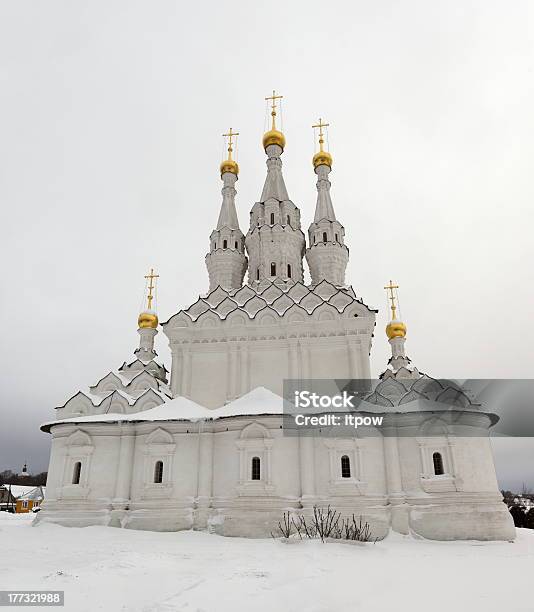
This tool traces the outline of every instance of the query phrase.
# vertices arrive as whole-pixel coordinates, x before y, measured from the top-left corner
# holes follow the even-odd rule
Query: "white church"
[[[332,157],[324,148],[324,124],[319,121],[319,149],[312,159],[317,181],[317,204],[306,236],[301,228],[300,210],[289,198],[281,169],[286,137],[276,127],[278,95],[270,96],[272,127],[263,136],[267,173],[260,199],[251,207],[249,228],[245,236],[239,226],[235,200],[239,168],[233,157],[234,131],[228,133],[228,158],[221,163],[222,204],[206,258],[210,290],[161,325],[173,355],[170,374],[158,360],[153,344],[160,324],[153,308],[155,273],[149,273],[147,307],[138,318],[140,342],[132,359],[56,409],[56,419],[41,428],[53,436],[46,499],[35,520],[69,526],[106,525],[123,528],[168,531],[200,528],[228,536],[266,537],[273,531],[285,510],[308,514],[315,505],[331,505],[346,516],[356,515],[369,523],[373,537],[384,538],[390,530],[440,540],[466,539],[513,540],[516,530],[498,489],[489,435],[496,418],[458,388],[420,373],[405,355],[406,324],[399,320],[391,281],[392,318],[386,329],[393,356],[365,401],[366,411],[389,415],[389,427],[372,435],[322,436],[320,430],[304,435],[283,434],[283,380],[371,379],[370,356],[376,313],[363,302],[344,278],[349,255],[342,223],[336,217],[330,193]],[[458,435],[453,414],[464,415],[462,435]],[[308,266],[312,283],[304,282],[304,258]]]

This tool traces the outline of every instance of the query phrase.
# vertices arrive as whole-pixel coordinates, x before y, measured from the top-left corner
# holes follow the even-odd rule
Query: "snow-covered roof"
[[[178,397],[152,409],[136,413],[126,414],[110,413],[76,417],[44,423],[40,428],[44,431],[50,431],[51,426],[63,423],[81,423],[130,422],[182,420],[192,421],[224,418],[236,416],[247,416],[269,414],[283,414],[283,398],[269,390],[262,387],[258,387],[240,398],[222,407],[215,409],[208,409],[184,397]]]
[[[33,491],[37,487],[34,485],[16,485],[4,484],[2,486],[11,491],[12,496],[18,499],[18,498],[26,495]]]
[[[36,486],[29,491],[19,496],[18,499],[29,500],[40,500],[44,499],[45,493],[45,487],[41,486]]]

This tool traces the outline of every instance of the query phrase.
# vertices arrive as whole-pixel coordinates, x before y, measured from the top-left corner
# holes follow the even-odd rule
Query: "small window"
[[[342,478],[350,478],[351,476],[351,472],[350,459],[347,455],[343,455],[341,458],[341,474]]]
[[[288,278],[291,278],[292,276],[291,264],[287,264],[287,274]]]
[[[313,238],[313,242],[315,245],[316,241],[316,237],[314,234]]]
[[[276,264],[273,262],[270,267],[271,269],[271,276],[276,276]]]
[[[287,223],[289,226],[291,222],[290,215],[287,215]]]
[[[252,458],[251,467],[251,479],[254,480],[259,480],[261,479],[261,475],[260,458],[256,456]]]
[[[335,237],[335,241],[338,242],[339,242],[338,235],[336,232]]]
[[[235,241],[235,248],[237,251],[238,247],[238,243],[239,242]]]
[[[27,500],[23,500],[22,503],[22,508],[27,509],[28,507],[28,502]]]
[[[223,240],[223,248],[226,249],[227,247],[227,240]]]
[[[72,481],[72,484],[76,484],[76,485],[80,483],[81,469],[81,462],[77,461],[74,465]]]
[[[327,241],[327,233],[325,232],[323,232],[323,242],[326,243]]]
[[[158,460],[155,464],[154,473],[154,483],[156,483],[161,484],[163,479],[163,462]]]
[[[434,474],[437,475],[443,475],[444,473],[444,469],[442,456],[440,453],[436,452],[433,455]]]
[[[259,268],[257,268],[256,273],[256,280],[258,280],[259,282],[260,276],[260,272]]]
[[[214,250],[218,249],[217,248],[217,242],[214,242]]]
[[[275,217],[274,213],[271,213],[270,218],[270,223],[272,226],[275,222]]]

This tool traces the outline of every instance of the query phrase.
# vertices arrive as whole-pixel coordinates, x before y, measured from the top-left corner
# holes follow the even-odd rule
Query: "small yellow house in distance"
[[[41,486],[37,486],[29,491],[17,497],[15,513],[26,513],[34,511],[43,502],[45,491],[45,487]]]

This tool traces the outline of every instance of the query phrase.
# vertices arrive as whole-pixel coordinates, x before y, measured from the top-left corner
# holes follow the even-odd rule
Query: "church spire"
[[[239,226],[235,203],[236,190],[234,185],[238,179],[239,166],[233,158],[234,140],[239,134],[231,129],[222,136],[228,139],[227,159],[223,160],[220,166],[221,178],[223,183],[222,194],[223,198],[216,228],[210,235],[210,251],[206,256],[206,264],[208,271],[210,283],[210,291],[214,289],[219,285],[226,289],[236,289],[241,286],[246,269],[247,261],[244,251],[244,238]]]
[[[391,318],[386,328],[386,334],[391,345],[392,355],[390,363],[395,373],[401,368],[407,368],[410,362],[409,358],[405,355],[405,340],[407,328],[405,324],[398,318],[398,296],[396,291],[399,287],[390,280],[388,285],[383,288],[388,292],[388,300],[392,303],[390,304],[391,314]]]
[[[277,95],[274,89],[272,96],[266,97],[265,101],[271,101],[271,113],[272,120],[271,129],[264,134],[263,139],[263,147],[268,157],[267,162],[267,175],[260,200],[263,203],[270,199],[274,199],[280,202],[289,200],[289,198],[282,173],[282,166],[281,155],[285,147],[286,140],[284,134],[276,128],[277,106],[277,101],[283,99],[283,96]]]
[[[313,285],[319,284],[322,280],[326,280],[337,286],[343,286],[345,282],[345,271],[348,260],[348,249],[344,244],[344,228],[337,220],[331,199],[329,175],[331,171],[333,160],[331,154],[324,149],[324,129],[330,125],[319,119],[318,124],[312,125],[314,129],[319,129],[319,150],[315,154],[312,161],[317,178],[317,198],[314,219],[308,230],[310,247],[306,250],[306,254]]]
[[[273,90],[272,95],[264,99],[270,103],[271,113],[271,129],[263,135],[263,144],[267,157],[267,174],[259,202],[255,203],[250,214],[250,227],[245,240],[249,258],[249,284],[256,284],[266,280],[286,283],[303,282],[303,269],[302,262],[305,246],[305,239],[300,226],[300,211],[289,198],[282,173],[282,163],[281,158],[285,145],[285,136],[277,127],[277,105],[283,96],[279,95]]]
[[[154,307],[156,286],[155,282],[160,276],[155,273],[153,268],[151,268],[149,274],[145,275],[146,283],[146,308],[143,309],[138,318],[138,332],[140,336],[140,344],[137,352],[139,360],[149,362],[156,356],[154,350],[154,339],[157,334],[158,318]]]
[[[235,184],[238,179],[239,168],[237,162],[232,158],[233,148],[233,138],[238,136],[240,132],[233,132],[231,127],[229,132],[222,136],[228,139],[228,152],[227,159],[222,161],[220,166],[221,178],[223,182],[223,187],[222,191],[223,199],[216,229],[220,230],[225,227],[239,231],[239,224],[235,204],[235,194],[236,196]]]

